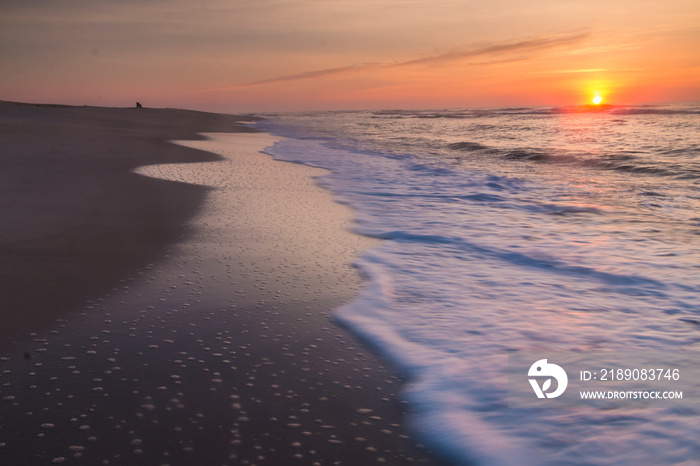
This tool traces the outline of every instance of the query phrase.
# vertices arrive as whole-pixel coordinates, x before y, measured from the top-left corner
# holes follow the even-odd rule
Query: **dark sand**
[[[363,244],[361,238],[347,233],[349,213],[310,181],[316,169],[278,162],[258,153],[253,134],[233,154],[237,164],[225,171],[216,164],[186,165],[183,177],[175,166],[153,167],[172,178],[209,184],[217,189],[144,177],[129,171],[143,164],[222,160],[218,156],[164,142],[175,139],[198,139],[196,132],[244,131],[233,117],[169,110],[0,107],[2,174],[2,292],[13,306],[2,305],[4,346],[0,353],[0,464],[161,464],[184,465],[258,464],[408,464],[433,462],[408,436],[403,424],[403,406],[397,398],[401,380],[329,318],[330,310],[352,298],[362,282],[349,262]]]

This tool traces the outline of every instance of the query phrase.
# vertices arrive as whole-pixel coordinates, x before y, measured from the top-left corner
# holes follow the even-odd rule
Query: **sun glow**
[[[601,104],[603,100],[601,96],[599,95],[595,95],[592,100],[593,104],[597,105]]]

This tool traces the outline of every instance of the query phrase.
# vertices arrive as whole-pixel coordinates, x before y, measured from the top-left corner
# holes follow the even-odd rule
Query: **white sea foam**
[[[422,439],[455,461],[486,464],[660,464],[700,459],[700,410],[696,406],[679,409],[667,404],[608,410],[585,406],[563,409],[507,408],[507,353],[515,350],[656,350],[674,352],[698,349],[699,280],[697,271],[700,255],[696,229],[688,219],[700,204],[687,185],[629,176],[593,163],[527,165],[521,160],[481,157],[469,165],[463,160],[453,163],[454,137],[435,137],[435,126],[420,126],[418,119],[398,124],[377,120],[378,114],[339,114],[291,115],[261,123],[260,128],[289,137],[267,150],[273,157],[333,170],[318,180],[357,210],[357,232],[386,240],[356,261],[369,283],[359,297],[335,312],[334,317],[364,338],[410,378],[406,393],[414,427]],[[522,115],[499,116],[498,137],[516,139],[528,154],[540,150]],[[655,208],[639,201],[642,192],[660,192]],[[469,149],[483,151],[498,135],[486,134]],[[579,151],[581,142],[555,146],[544,149]],[[611,123],[603,119],[596,137],[603,140]],[[610,139],[635,138],[629,126],[624,134],[611,133]],[[633,140],[618,143],[618,152],[632,151]],[[449,121],[455,133],[470,131]],[[608,139],[595,142],[615,151]],[[694,170],[691,162],[674,170]],[[573,119],[573,127],[579,131],[582,122]]]

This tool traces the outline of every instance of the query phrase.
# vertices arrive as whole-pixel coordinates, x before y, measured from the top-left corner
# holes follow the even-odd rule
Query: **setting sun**
[[[603,100],[601,96],[599,95],[595,95],[592,100],[593,104],[597,105],[601,104],[602,100]]]

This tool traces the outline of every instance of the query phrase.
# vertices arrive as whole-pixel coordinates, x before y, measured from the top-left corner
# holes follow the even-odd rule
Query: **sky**
[[[139,100],[144,106],[188,108],[227,112],[475,107],[513,105],[575,105],[588,103],[597,94],[608,104],[700,100],[700,0],[257,0],[0,0],[0,100],[87,105],[130,106]]]

